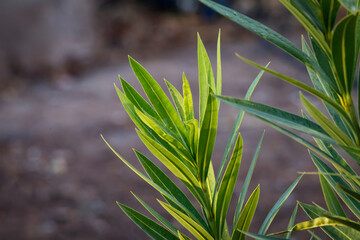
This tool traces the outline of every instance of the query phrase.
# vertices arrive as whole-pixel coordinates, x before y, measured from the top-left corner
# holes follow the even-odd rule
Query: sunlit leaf
[[[231,240],[244,240],[246,236],[243,232],[247,232],[253,219],[254,214],[258,203],[260,193],[260,189],[259,184],[257,187],[250,196],[241,213],[238,219],[235,223],[235,227],[232,235]]]
[[[206,223],[190,201],[187,197],[167,175],[151,161],[145,156],[139,152],[135,150],[135,154],[146,172],[153,181],[155,183],[163,189],[174,198],[178,201],[182,203],[183,207],[179,207],[173,200],[164,195],[165,199],[169,202],[169,204],[176,208],[180,211],[182,211],[190,216],[193,216],[200,223],[205,227]]]
[[[331,188],[329,184],[325,178],[321,175],[319,175],[321,185],[324,197],[327,205],[330,212],[339,216],[347,217],[341,205],[334,192]]]
[[[169,205],[161,201],[159,201],[159,203],[181,224],[192,234],[198,239],[201,240],[212,240],[214,239],[209,232],[204,229],[203,227],[193,220],[186,215]]]
[[[182,121],[185,121],[184,104],[184,100],[183,98],[177,89],[170,83],[166,80],[165,81],[165,82],[168,88],[174,103],[176,107],[178,113]]]
[[[219,186],[219,189],[217,194],[216,203],[215,222],[219,227],[220,231],[219,232],[219,237],[221,237],[223,230],[225,222],[228,209],[233,192],[237,179],[240,167],[242,154],[243,150],[243,142],[240,133],[236,142],[234,148],[231,158],[227,166],[225,173]]]
[[[207,105],[205,111],[203,122],[201,123],[200,130],[198,147],[197,156],[196,160],[197,160],[198,171],[201,183],[204,183],[208,174],[209,167],[214,146],[215,142],[217,128],[218,118],[218,114],[216,98],[209,94],[208,96]],[[210,91],[211,94],[211,90]]]

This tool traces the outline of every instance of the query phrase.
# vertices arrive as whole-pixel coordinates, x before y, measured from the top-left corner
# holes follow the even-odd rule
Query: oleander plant
[[[305,111],[300,116],[289,113],[273,107],[243,99],[239,99],[223,96],[216,96],[221,100],[252,115],[292,138],[309,149],[310,157],[317,168],[326,206],[321,207],[315,203],[311,204],[297,203],[309,217],[309,221],[299,223],[277,234],[286,234],[295,231],[320,228],[332,239],[360,239],[360,179],[357,171],[360,164],[360,129],[359,125],[360,103],[359,65],[360,27],[360,0],[279,0],[282,4],[301,24],[307,32],[307,37],[301,37],[302,43],[301,49],[284,37],[260,23],[238,12],[209,0],[199,1],[268,41],[299,61],[306,66],[312,85],[308,85],[303,82],[262,66],[238,55],[242,60],[271,74],[299,88],[300,92],[299,97]],[[320,111],[306,95],[311,95],[317,98],[324,106],[324,111]],[[258,239],[274,239],[261,233],[257,235],[247,234]],[[308,134],[313,140],[305,139],[299,135],[296,131]],[[312,232],[310,237],[319,238]]]
[[[309,239],[321,239],[312,230],[319,227],[331,239],[360,239],[360,178],[357,172],[360,164],[360,127],[359,123],[360,105],[359,63],[360,31],[360,0],[279,0],[303,26],[307,32],[307,36],[301,36],[302,44],[301,49],[281,35],[262,24],[232,9],[210,0],[198,0],[204,4],[238,24],[253,32],[276,46],[306,66],[312,86],[237,55],[240,59],[262,70],[252,83],[243,99],[223,96],[221,92],[222,82],[220,48],[220,33],[217,48],[216,80],[210,61],[200,37],[198,37],[199,103],[198,118],[195,117],[193,100],[189,82],[184,74],[182,94],[171,84],[165,80],[169,94],[166,94],[157,81],[137,62],[129,56],[130,64],[145,93],[147,100],[128,83],[120,77],[121,88],[115,87],[124,108],[137,127],[137,135],[158,161],[153,161],[135,149],[135,155],[145,171],[140,171],[118,153],[104,140],[119,158],[133,171],[163,196],[157,202],[182,226],[180,230],[135,194],[134,196],[148,212],[151,218],[121,203],[117,203],[125,214],[153,239],[229,239],[233,240],[249,238],[260,239],[290,239],[294,231],[309,231]],[[309,150],[309,154],[318,171],[314,174],[318,174],[326,206],[299,202],[294,208],[288,224],[282,232],[268,233],[269,228],[279,210],[303,176],[294,176],[295,181],[283,194],[269,212],[257,233],[250,233],[249,228],[255,214],[259,198],[260,190],[259,186],[248,194],[249,184],[254,171],[262,140],[260,140],[244,181],[231,222],[227,221],[230,201],[233,197],[241,162],[243,142],[239,129],[244,113],[248,113],[298,142]],[[300,89],[299,99],[304,109],[299,116],[276,108],[249,100],[260,78],[265,71]],[[214,148],[217,130],[219,108],[222,101],[239,109],[239,112],[216,175],[214,170],[212,153]],[[298,207],[308,215],[309,220],[297,223],[297,215]],[[167,176],[161,168],[168,168],[173,176]],[[175,185],[173,178],[178,178],[183,186]],[[316,105],[320,103],[324,105],[321,111]],[[309,100],[310,95],[314,96],[318,100]],[[189,195],[193,196],[194,201],[189,201]]]
[[[148,101],[143,98],[130,84],[120,77],[121,89],[114,85],[124,108],[136,126],[137,134],[146,147],[159,161],[155,162],[136,150],[135,154],[144,169],[145,173],[141,172],[119,154],[104,140],[119,158],[132,170],[161,194],[164,199],[158,199],[158,203],[175,219],[181,224],[184,230],[178,229],[149,205],[133,193],[135,197],[153,218],[152,219],[121,203],[117,203],[125,214],[153,239],[192,239],[190,238],[209,240],[213,239],[236,240],[245,239],[256,210],[260,193],[260,186],[256,187],[245,201],[258,156],[263,136],[260,140],[241,189],[235,212],[231,213],[233,220],[231,224],[226,221],[230,202],[232,198],[240,167],[243,149],[243,140],[239,131],[244,112],[240,111],[236,120],[217,173],[215,176],[212,157],[218,125],[218,117],[220,102],[216,97],[221,94],[222,80],[220,50],[220,32],[217,50],[216,82],[209,58],[204,46],[198,35],[199,105],[199,117],[195,119],[193,99],[189,83],[185,75],[181,76],[183,80],[182,94],[171,84],[165,80],[170,97],[168,97],[162,88],[144,68],[137,62],[133,58],[129,57],[130,64],[147,97]],[[269,212],[260,229],[260,234],[265,234],[277,213],[300,180],[300,175],[278,200]],[[185,193],[160,168],[159,163],[168,169],[175,176],[189,192]],[[249,87],[245,99],[249,99],[264,71],[261,71]],[[188,194],[192,195],[197,202],[190,202]]]

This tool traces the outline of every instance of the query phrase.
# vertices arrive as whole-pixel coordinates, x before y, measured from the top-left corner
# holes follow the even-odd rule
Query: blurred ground
[[[218,27],[222,28],[223,37],[222,52],[224,80],[222,93],[238,97],[243,97],[250,83],[258,71],[242,62],[234,56],[234,51],[263,65],[272,60],[271,67],[300,80],[307,81],[305,70],[293,60],[259,39],[253,37],[240,28],[224,20],[205,20],[193,14],[183,15],[175,13],[154,13],[125,4],[122,11],[106,8],[98,13],[99,22],[106,23],[102,29],[106,34],[101,35],[106,41],[94,42],[92,47],[99,46],[91,60],[82,61],[78,59],[65,61],[59,69],[48,66],[52,71],[35,70],[21,66],[21,61],[17,61],[18,72],[7,73],[8,79],[1,93],[0,104],[0,239],[148,239],[115,205],[116,200],[141,210],[129,191],[132,191],[153,205],[157,205],[155,198],[159,196],[117,159],[100,138],[100,133],[125,157],[136,166],[140,167],[132,153],[132,148],[146,152],[135,134],[134,126],[124,111],[115,93],[113,86],[118,74],[139,88],[126,61],[126,55],[130,54],[152,73],[160,82],[165,78],[179,88],[181,84],[181,75],[184,71],[190,80],[193,92],[197,94],[196,32],[200,32],[211,57],[215,57],[215,43]],[[297,171],[313,171],[314,169],[305,149],[286,137],[268,128],[262,123],[248,116],[244,120],[242,131],[245,144],[240,180],[236,190],[237,196],[261,133],[266,129],[265,138],[253,179],[251,190],[261,184],[261,199],[253,228],[256,230],[276,200],[297,177]],[[265,74],[254,94],[254,100],[273,105],[299,114],[298,90]],[[282,230],[286,225],[297,199],[306,202],[315,200],[322,203],[317,177],[305,176],[296,190],[280,212],[273,230]],[[223,104],[221,108],[219,130],[214,156],[215,168],[219,163],[228,137],[237,114],[236,110]],[[279,29],[292,39],[299,37],[298,31]],[[131,16],[134,22],[120,21]],[[105,17],[109,15],[117,21]]]

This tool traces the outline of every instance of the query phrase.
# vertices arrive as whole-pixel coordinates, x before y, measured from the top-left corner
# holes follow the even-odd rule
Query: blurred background
[[[223,94],[242,98],[258,71],[235,58],[235,52],[264,65],[271,60],[271,67],[307,83],[306,70],[293,59],[247,31],[192,0],[6,0],[0,2],[0,224],[0,239],[147,239],[146,235],[131,222],[114,202],[119,201],[137,209],[141,208],[129,191],[135,193],[167,216],[157,205],[156,199],[160,196],[121,163],[99,138],[102,133],[115,149],[137,167],[141,167],[137,162],[132,151],[133,147],[150,156],[135,134],[134,126],[124,111],[116,95],[113,84],[118,84],[118,73],[140,90],[127,61],[127,55],[134,57],[161,83],[164,77],[180,89],[182,72],[186,72],[195,96],[197,96],[197,72],[196,35],[199,31],[213,61],[216,56],[216,41],[219,27],[222,31]],[[273,204],[297,177],[299,171],[315,171],[306,150],[292,141],[250,117],[245,117],[242,129],[245,145],[240,177],[235,193],[238,197],[243,179],[261,135],[266,128],[266,134],[250,190],[261,184],[261,198],[252,229],[256,231]],[[221,0],[220,2],[262,22],[299,44],[299,38],[303,31],[277,1],[256,0]],[[254,94],[254,100],[269,104],[299,114],[298,90],[265,74]],[[306,176],[280,212],[272,231],[282,230],[286,226],[297,199],[306,202],[318,199],[317,203],[322,203],[317,177]],[[223,104],[214,156],[215,167],[218,166],[238,111]]]

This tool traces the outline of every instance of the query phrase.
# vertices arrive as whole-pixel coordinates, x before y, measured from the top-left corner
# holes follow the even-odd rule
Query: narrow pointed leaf
[[[209,167],[215,142],[216,134],[218,119],[218,114],[216,98],[209,94],[208,97],[206,109],[204,116],[203,122],[201,124],[199,138],[199,142],[196,161],[197,160],[198,171],[201,182],[204,183],[208,174]],[[210,92],[211,94],[211,89]]]
[[[260,234],[256,234],[247,232],[241,232],[252,238],[258,240],[285,240],[285,238],[280,238],[269,236],[264,235]]]
[[[235,225],[238,221],[239,216],[242,211],[243,203],[244,203],[248,188],[249,187],[253,172],[258,158],[262,142],[264,135],[264,133],[263,133],[260,139],[258,144],[254,155],[247,173],[247,175],[244,182],[240,193],[238,202],[236,208],[234,216],[234,223],[233,230],[235,227]]]
[[[298,204],[296,204],[296,207],[294,209],[289,222],[288,227],[287,229],[291,229],[294,225],[297,212],[298,208]],[[291,231],[287,232],[284,236],[285,239],[290,239],[291,235],[291,232],[289,232]]]
[[[189,83],[184,73],[183,75],[183,87],[184,105],[183,103],[184,107],[185,120],[188,121],[192,119],[194,119],[194,114],[193,101],[192,94],[191,92]]]
[[[351,92],[354,80],[358,55],[358,49],[359,43],[355,42],[358,40],[356,34],[358,19],[358,15],[349,15],[336,25],[331,44],[333,56],[333,60],[337,71],[338,77],[343,87],[347,94],[351,94]]]
[[[184,99],[183,98],[177,89],[170,83],[166,80],[165,81],[165,82],[167,86],[172,98],[175,105],[178,113],[182,121],[185,121],[184,103]]]
[[[144,98],[128,83],[122,78],[120,76],[121,85],[124,92],[124,93],[130,102],[137,108],[143,112],[149,115],[155,119],[159,121],[161,121],[160,117],[159,116],[156,112]]]
[[[294,182],[284,193],[275,204],[270,211],[266,217],[259,231],[259,234],[266,234],[267,231],[270,225],[281,207],[287,199],[294,189],[300,180],[302,176],[299,176]]]
[[[135,110],[135,111],[144,124],[145,124],[167,143],[166,145],[162,144],[165,147],[170,151],[176,156],[191,169],[195,168],[195,161],[193,157],[187,148],[179,140],[174,137],[168,132],[151,119],[136,109]]]
[[[341,226],[324,226],[326,227],[322,227],[322,230],[329,236],[333,239],[345,239],[350,240],[357,239],[358,234],[355,230]],[[311,219],[315,219],[319,217],[327,216],[331,215],[331,213],[317,206],[314,206],[302,203],[299,203],[299,204],[305,212]]]
[[[197,200],[201,202],[203,198],[202,195],[202,191],[196,178],[191,171],[185,164],[180,161],[169,151],[149,137],[138,131],[137,131],[139,136],[143,142],[146,146],[152,153],[157,158],[178,178],[185,184]]]
[[[186,215],[169,205],[161,201],[159,201],[159,202],[165,210],[166,210],[180,223],[192,234],[198,239],[201,240],[212,240],[214,239],[209,232],[204,229],[203,227],[193,220]]]
[[[189,137],[190,147],[192,151],[192,154],[196,157],[197,152],[198,148],[199,138],[199,133],[198,120],[196,119],[191,119],[193,120],[186,121],[185,124],[189,129]]]
[[[204,46],[202,42],[199,33],[198,36],[198,54],[199,88],[199,118],[200,124],[201,124],[205,114],[209,92],[209,87],[212,91],[216,91],[215,85],[215,81],[210,61],[208,55]]]
[[[107,142],[103,136],[101,136],[103,140],[107,145],[119,159],[135,173],[150,185],[155,189],[160,192],[163,196],[165,196],[170,199],[175,203],[181,208],[186,210],[188,208],[187,207],[183,205],[183,203],[174,198],[171,194],[169,194],[167,190],[164,189],[157,184],[151,179],[150,179],[143,174],[143,173],[138,170],[131,164],[113,149],[109,143]],[[192,215],[192,218],[196,219],[197,217]],[[186,211],[191,214],[191,210],[189,211],[190,210]]]
[[[342,191],[348,195],[352,197],[358,201],[360,202],[360,194],[357,192],[351,190],[339,184],[336,186]]]
[[[198,0],[201,2],[224,16],[258,35],[291,55],[299,60],[304,63],[309,62],[309,58],[298,48],[294,44],[284,37],[271,29],[260,23],[230,8],[224,6],[213,1],[209,0]]]
[[[326,131],[329,136],[330,136],[339,143],[339,144],[344,145],[352,146],[353,144],[352,140],[336,125],[332,122],[324,115],[309,101],[305,98],[301,92],[300,93],[300,98],[302,103],[307,110],[315,121]]]
[[[321,185],[324,197],[329,211],[334,214],[340,216],[346,217],[346,215],[340,203],[331,187],[325,178],[321,175],[319,175]]]
[[[179,238],[157,223],[141,214],[134,210],[122,204],[118,203],[119,206],[131,220],[132,220],[144,231],[151,237],[156,240],[175,240],[179,239]]]
[[[216,88],[216,93],[217,95],[221,95],[222,87],[222,77],[221,60],[221,52],[220,45],[221,33],[221,29],[219,29],[217,45],[217,71]]]
[[[321,31],[317,27],[313,25],[312,21],[305,17],[300,9],[297,8],[288,1],[286,0],[279,0],[298,20],[303,26],[316,40],[327,54],[330,54],[330,49],[324,38],[324,37]],[[321,22],[317,24],[321,25]],[[306,0],[301,0],[304,1],[308,1]]]
[[[341,226],[351,228],[360,231],[360,225],[357,223],[346,218],[338,217],[333,217],[330,216],[326,217],[319,217],[312,220],[296,224],[291,230],[292,231],[298,231],[305,230],[322,227],[329,226]]]
[[[240,167],[242,154],[243,150],[243,141],[241,135],[239,134],[236,142],[234,148],[231,158],[226,169],[225,173],[219,186],[219,189],[217,194],[216,203],[215,222],[220,229],[219,234],[220,238],[224,228],[227,213],[230,202],[237,179]]]
[[[165,125],[171,131],[182,137],[183,141],[185,141],[186,130],[182,122],[175,109],[166,95],[160,86],[144,68],[140,64],[130,57],[129,58],[130,64],[134,72],[142,86],[145,92],[153,106],[159,115],[162,119]]]
[[[165,227],[173,234],[176,235],[178,230],[167,220],[158,213],[141,199],[133,193],[132,193],[137,200],[143,205],[145,209],[161,223]]]
[[[334,25],[340,5],[338,1],[339,0],[320,0],[320,5],[324,23],[328,34],[332,29]]]
[[[246,236],[243,232],[247,232],[253,219],[254,214],[258,203],[260,193],[260,189],[259,184],[257,187],[250,196],[247,202],[244,207],[244,208],[235,224],[235,228],[233,232],[231,240],[244,240]]]
[[[244,115],[244,111],[240,110],[233,126],[233,128],[228,142],[226,146],[222,160],[220,164],[219,170],[216,179],[216,190],[217,188],[225,167],[225,165],[229,157],[229,155],[234,144],[236,139],[237,134],[241,125],[242,120]],[[253,92],[264,72],[265,71],[261,71],[253,81],[248,90],[245,96],[244,100],[249,100]],[[268,63],[266,66],[270,65]]]
[[[346,182],[341,178],[338,176],[334,176],[331,174],[336,173],[320,159],[316,156],[312,154],[310,154],[311,157],[316,166],[321,173],[325,173],[323,175],[332,188],[335,190],[338,195],[343,201],[347,206],[354,214],[359,220],[360,218],[360,203],[353,198],[344,193],[344,192],[340,191],[336,188],[337,184],[344,185],[342,186],[347,186]]]
[[[320,126],[313,122],[301,117],[279,109],[275,108],[259,103],[229,97],[217,96],[221,100],[254,116],[259,117],[278,123],[282,125],[311,135],[325,140],[329,142],[334,142],[324,131]]]
[[[325,94],[311,87],[306,84],[294,79],[282,74],[267,68],[265,68],[262,66],[245,58],[240,56],[241,55],[236,54],[239,58],[251,65],[252,65],[269,73],[295,86],[300,88],[316,97],[325,102],[341,115],[341,117],[345,120],[349,127],[353,127],[352,124],[351,120],[346,112],[341,105]],[[327,75],[326,78],[328,78]]]
[[[153,181],[159,186],[163,189],[179,202],[186,208],[179,208],[172,200],[165,196],[164,196],[169,203],[171,205],[179,210],[181,209],[185,212],[190,216],[194,216],[196,220],[204,226],[206,226],[205,222],[194,206],[187,197],[177,186],[166,174],[151,161],[141,153],[135,150],[135,152],[141,164],[146,172]]]

